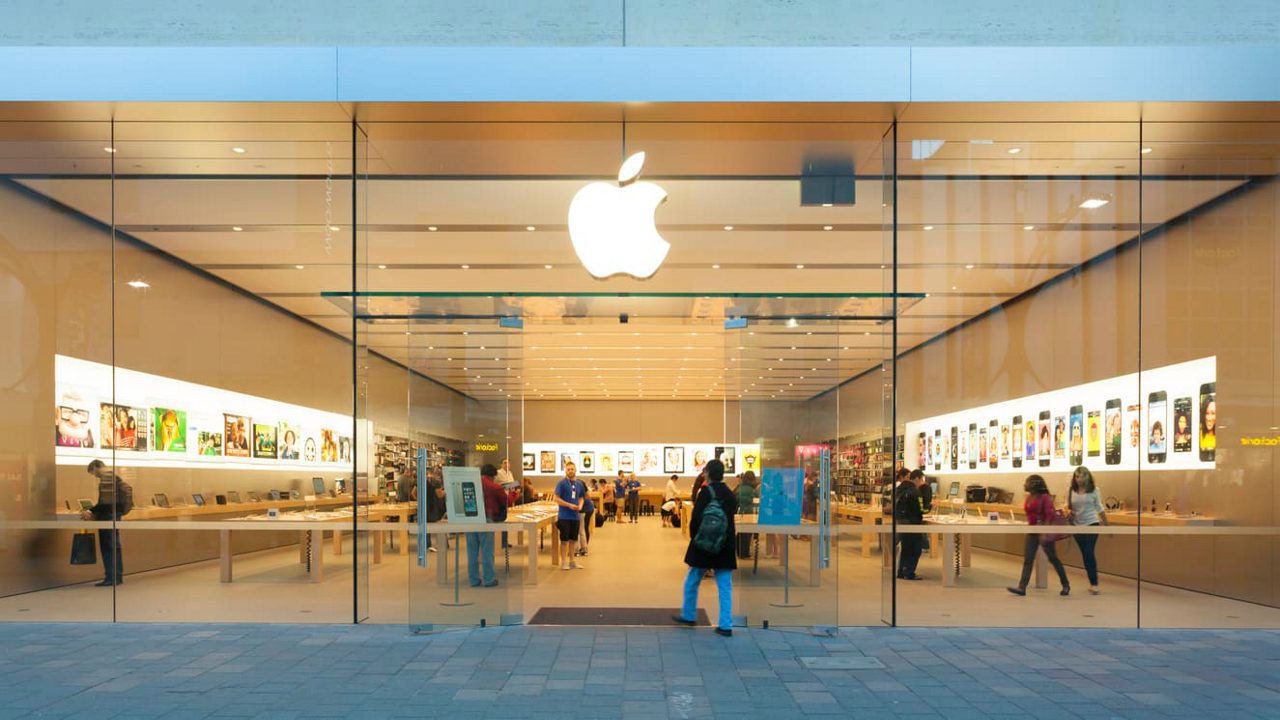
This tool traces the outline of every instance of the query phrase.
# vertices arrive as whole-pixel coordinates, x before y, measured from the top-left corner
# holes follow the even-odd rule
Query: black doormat
[[[662,626],[679,627],[670,616],[679,613],[679,609],[657,608],[571,607],[542,607],[527,624],[534,625],[566,625],[647,626]],[[709,625],[709,620],[705,610],[699,609],[697,613],[697,624],[702,625]]]

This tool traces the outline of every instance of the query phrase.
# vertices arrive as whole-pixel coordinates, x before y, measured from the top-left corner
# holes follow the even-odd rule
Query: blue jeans
[[[1095,550],[1100,535],[1092,534],[1074,534],[1073,538],[1079,548],[1090,585],[1098,586],[1098,570]],[[1099,525],[1098,522],[1092,525]]]
[[[483,565],[483,581],[487,586],[497,583],[494,574],[494,537],[492,532],[468,532],[466,536],[468,555],[468,578],[472,586],[480,585],[481,579],[478,565],[478,561]]]
[[[718,592],[719,607],[718,628],[732,630],[732,570],[724,569],[715,569],[714,573]],[[690,567],[684,583],[684,596],[681,614],[682,618],[688,620],[696,620],[698,594],[700,584],[706,569]]]

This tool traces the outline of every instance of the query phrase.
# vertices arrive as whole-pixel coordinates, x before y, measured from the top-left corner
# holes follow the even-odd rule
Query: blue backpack
[[[705,492],[712,492],[708,504],[704,507],[699,528],[693,540],[694,546],[700,550],[709,554],[718,554],[727,541],[728,529],[728,519],[718,499],[710,489],[706,487]]]

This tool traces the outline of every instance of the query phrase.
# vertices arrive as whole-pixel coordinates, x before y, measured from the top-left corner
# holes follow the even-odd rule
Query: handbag
[[[1055,543],[1067,538],[1069,534],[1061,533],[1041,533],[1039,537],[1042,545]],[[1055,508],[1049,524],[1057,526],[1064,526],[1070,524],[1069,520],[1061,509]]]
[[[97,564],[95,536],[88,531],[84,530],[74,535],[71,550],[70,565],[92,565]]]

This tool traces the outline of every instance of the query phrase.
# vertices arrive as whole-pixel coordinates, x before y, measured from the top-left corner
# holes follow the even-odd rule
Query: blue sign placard
[[[765,468],[763,472],[760,493],[758,522],[763,525],[800,525],[802,512],[803,471],[799,468]]]

